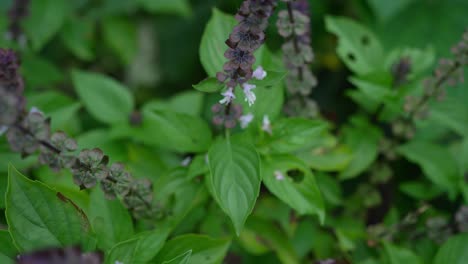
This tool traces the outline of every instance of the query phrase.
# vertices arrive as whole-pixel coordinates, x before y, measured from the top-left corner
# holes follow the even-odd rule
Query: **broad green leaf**
[[[300,214],[310,214],[317,215],[322,223],[325,221],[325,211],[323,201],[314,176],[304,163],[298,159],[292,156],[272,156],[267,158],[262,162],[263,166],[262,175],[263,181],[268,189],[281,200],[293,208]],[[296,177],[292,177],[288,174],[300,174]]]
[[[295,264],[300,263],[299,259],[286,233],[281,229],[276,226],[273,222],[257,217],[253,216],[246,223],[246,227],[242,234],[251,233],[255,236],[251,237],[268,248],[274,250],[281,262],[287,264]],[[244,239],[244,243],[249,241],[245,240]]]
[[[312,120],[304,118],[294,117],[296,118],[288,118],[272,122],[272,135],[267,138],[266,143],[266,148],[273,153],[288,153],[307,148],[314,145],[318,137],[322,135],[327,130],[328,126],[325,122],[318,120]]]
[[[348,147],[344,146],[340,146],[331,149],[318,147],[314,149],[298,153],[297,156],[306,163],[310,167],[322,171],[340,171],[346,168],[350,162],[352,158],[352,153]]]
[[[456,161],[452,155],[447,149],[429,142],[413,141],[401,146],[397,150],[398,152],[410,161],[418,164],[421,168],[426,176],[435,184],[449,192],[451,198],[456,193],[459,187],[459,183],[463,180],[463,178],[458,169]]]
[[[357,74],[362,75],[383,69],[383,49],[380,42],[370,30],[358,23],[348,18],[342,17],[333,17],[329,16],[325,18],[326,27],[328,31],[337,35],[338,37],[338,43],[337,52],[341,59],[351,70]]]
[[[193,89],[194,88],[199,91],[204,92],[211,93],[220,91],[225,85],[224,84],[219,82],[215,77],[210,77],[206,79],[205,79],[197,84],[193,85]]]
[[[416,199],[421,200],[431,200],[436,197],[442,194],[443,194],[443,190],[438,186],[431,183],[419,181],[414,181],[404,182],[400,184],[399,189],[402,192]]]
[[[433,264],[464,264],[468,258],[468,233],[463,233],[458,235],[457,235],[450,238],[441,246],[436,255]]]
[[[56,66],[46,59],[32,54],[23,54],[21,60],[21,70],[22,74],[25,78],[27,86],[36,89],[40,86],[50,85],[62,81],[64,78],[63,73]]]
[[[117,244],[109,251],[105,262],[109,264],[120,263],[155,263],[151,261],[158,253],[162,248],[170,232],[170,228],[167,226],[158,226],[153,230],[137,234],[132,238]]]
[[[468,134],[468,107],[466,103],[466,97],[458,97],[450,95],[441,102],[436,103],[431,107],[429,119],[433,121],[437,124],[449,128],[461,136]]]
[[[369,98],[376,103],[382,103],[388,98],[395,95],[395,92],[391,87],[382,85],[368,81],[360,79],[361,78],[350,78],[350,82],[358,88],[365,96]]]
[[[177,94],[173,96],[167,100],[168,106],[174,111],[181,113],[183,113],[194,116],[200,116],[203,109],[204,98],[204,94],[197,91],[186,91]]]
[[[375,31],[387,48],[395,48],[399,46],[403,43],[408,46],[422,48],[428,45],[432,45],[439,56],[448,56],[450,53],[450,48],[459,41],[467,25],[466,14],[464,11],[468,9],[468,2],[463,0],[426,1],[416,0],[400,11],[388,21],[375,26]],[[431,23],[436,17],[439,23]],[[389,3],[396,1],[385,1]],[[432,36],[438,36],[436,39]]]
[[[33,50],[38,51],[48,42],[52,39],[57,32],[61,29],[70,11],[70,1],[66,0],[35,0],[30,2],[29,15],[25,18],[24,25],[24,30],[26,34],[31,41]]]
[[[380,23],[381,22],[385,22],[389,20],[394,16],[413,2],[415,2],[415,0],[395,0],[391,1],[381,0],[367,0],[368,3],[371,8],[376,15]]]
[[[8,231],[6,230],[0,230],[0,263],[13,263],[13,260],[16,259],[17,254],[18,256],[18,251],[14,244],[14,243]]]
[[[95,55],[93,50],[94,46],[93,40],[94,27],[94,23],[90,20],[74,18],[70,18],[65,24],[60,36],[62,40],[65,45],[70,51],[74,55],[80,59],[87,61],[93,60]]]
[[[108,250],[117,243],[130,238],[133,234],[133,224],[129,212],[118,199],[110,200],[105,197],[103,191],[99,188],[94,188],[91,193],[90,197],[89,210],[88,208],[89,213],[88,217],[96,233],[98,243],[98,247],[104,250]]]
[[[363,119],[358,117],[352,120],[353,126],[343,128],[344,143],[353,151],[353,157],[347,168],[340,173],[339,178],[342,179],[348,179],[356,177],[368,168],[377,157],[378,153],[378,144],[381,137],[381,132]]]
[[[192,252],[192,250],[188,250],[187,252],[183,253],[180,255],[171,260],[167,261],[165,261],[161,264],[187,264],[189,263]]]
[[[191,12],[191,8],[188,0],[137,0],[143,8],[149,12],[159,14],[157,13],[170,14],[179,14],[184,16],[188,16]]]
[[[187,263],[194,264],[202,263],[207,264],[211,264],[220,263],[226,254],[230,244],[230,239],[215,239],[205,235],[188,234],[176,237],[167,242],[153,261],[151,263],[172,263],[173,260],[181,255],[186,255],[189,250],[191,250],[191,256]]]
[[[208,153],[210,172],[207,179],[208,186],[218,204],[222,209],[231,219],[238,235],[239,235],[248,216],[252,211],[259,193],[261,180],[260,169],[260,159],[254,147],[236,138],[228,138],[226,139],[217,141],[210,149]]]
[[[160,107],[146,107],[143,113],[143,126],[140,138],[143,142],[179,152],[201,152],[205,151],[209,148],[211,141],[211,131],[207,123],[199,117],[164,109]]]
[[[227,59],[224,58],[224,54],[228,47],[225,43],[226,39],[228,39],[230,33],[237,23],[233,16],[225,14],[217,9],[213,9],[212,15],[205,28],[202,38],[199,52],[200,56],[200,60],[209,77],[214,77],[218,71],[222,71],[223,65]]]
[[[136,54],[137,48],[137,32],[135,24],[129,20],[123,17],[112,17],[104,20],[102,24],[102,31],[104,40],[109,48],[119,57],[124,64],[130,64],[134,58]]]
[[[6,218],[8,223],[9,231],[18,249],[22,252],[26,252],[49,247],[61,247],[85,243],[89,239],[90,229],[89,223],[87,218],[83,211],[75,205],[72,201],[41,183],[32,181],[23,176],[14,168],[10,165],[9,170],[9,179],[6,197]]]
[[[421,264],[423,263],[422,259],[410,250],[405,248],[400,247],[393,245],[388,242],[384,242],[383,244],[384,246],[384,250],[386,254],[389,264],[403,264],[401,263]],[[446,263],[454,263],[452,262],[443,262]]]
[[[341,205],[343,201],[343,196],[342,192],[341,187],[337,179],[324,173],[316,172],[316,177],[315,178],[317,182],[320,192],[327,203],[327,205],[329,204],[337,206],[337,205]]]
[[[110,124],[127,122],[134,106],[133,96],[128,89],[113,79],[104,75],[94,73],[79,71],[73,71],[72,76],[75,89],[84,105],[90,114],[99,121]]]

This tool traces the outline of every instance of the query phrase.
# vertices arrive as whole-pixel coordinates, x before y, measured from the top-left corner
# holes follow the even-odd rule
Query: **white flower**
[[[8,130],[8,126],[0,126],[0,136],[1,136]]]
[[[188,156],[183,160],[181,162],[181,166],[186,167],[189,165],[190,165],[191,161],[192,161],[192,157]]]
[[[231,87],[229,87],[225,92],[220,95],[222,95],[225,97],[218,102],[221,104],[229,104],[232,100],[236,98],[233,92],[233,88]]]
[[[255,116],[251,113],[244,115],[242,115],[239,119],[240,123],[240,127],[243,129],[247,128],[248,126],[252,121],[254,117]]]
[[[262,130],[270,134],[270,135],[272,134],[272,130],[270,121],[267,115],[264,115],[262,123]]]
[[[245,97],[245,102],[246,100],[251,107],[254,103],[256,99],[256,95],[251,90],[255,89],[256,87],[256,85],[248,84],[249,83],[245,83],[242,85]]]
[[[114,264],[124,264],[124,263],[117,260],[117,262],[116,260]]]
[[[258,66],[256,70],[254,71],[252,76],[254,76],[252,77],[259,80],[263,80],[267,75],[267,72],[261,67],[263,66]]]
[[[280,172],[282,171],[276,170],[274,173],[276,180],[281,181],[285,179],[284,175]]]
[[[32,113],[38,113],[43,114],[43,112],[36,107],[33,106],[30,110],[29,112]]]

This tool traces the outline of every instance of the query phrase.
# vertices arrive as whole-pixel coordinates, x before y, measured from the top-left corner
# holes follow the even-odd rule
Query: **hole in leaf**
[[[304,178],[304,172],[300,170],[296,169],[291,169],[293,170],[288,170],[286,174],[295,182],[298,183],[302,182]]]
[[[350,53],[349,52],[347,56],[350,61],[354,62],[356,59],[354,55],[355,54]]]
[[[368,36],[364,35],[361,39],[361,41],[362,45],[366,46],[370,44],[370,40]]]

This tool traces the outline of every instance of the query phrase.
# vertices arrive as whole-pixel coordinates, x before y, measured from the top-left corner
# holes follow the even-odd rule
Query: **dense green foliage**
[[[65,263],[204,263],[390,263],[466,263],[468,247],[468,86],[459,79],[468,76],[468,1],[458,0],[358,0],[354,1],[290,0],[8,0],[0,2],[0,263],[27,263],[59,254]]]

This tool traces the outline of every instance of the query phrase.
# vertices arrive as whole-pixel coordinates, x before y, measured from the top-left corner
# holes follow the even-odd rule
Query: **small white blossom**
[[[0,126],[0,136],[1,136],[8,130],[8,126]]]
[[[267,75],[267,72],[260,66],[259,65],[255,71],[254,71],[252,76],[254,76],[252,77],[259,80],[263,80]]]
[[[236,98],[233,92],[233,88],[231,87],[229,87],[226,91],[221,94],[224,98],[219,101],[220,104],[229,104],[232,100]]]
[[[192,161],[192,157],[189,156],[187,157],[183,160],[182,159],[181,166],[186,167],[189,165],[190,165],[191,161]]]
[[[281,181],[285,179],[284,175],[280,172],[282,171],[276,170],[274,173],[276,180]]]
[[[117,262],[116,260],[114,264],[125,264],[122,262],[117,260]]]
[[[32,113],[38,113],[43,114],[43,112],[36,107],[33,106],[30,110],[29,112]]]
[[[272,130],[270,121],[268,116],[266,115],[264,115],[262,123],[262,130],[270,134],[270,135],[272,134]]]
[[[251,91],[256,88],[256,85],[248,84],[249,83],[245,83],[242,85],[245,97],[245,102],[246,100],[251,107],[254,103],[256,99],[256,96],[254,92]]]
[[[240,123],[240,127],[243,129],[247,128],[248,126],[252,121],[254,117],[255,116],[251,113],[244,115],[242,115],[239,119]]]

